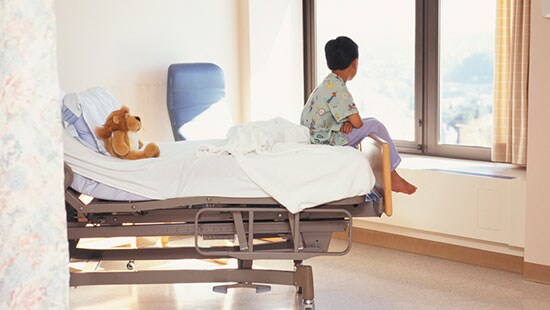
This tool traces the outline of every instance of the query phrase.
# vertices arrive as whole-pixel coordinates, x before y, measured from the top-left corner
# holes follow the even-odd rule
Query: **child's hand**
[[[349,134],[353,129],[353,127],[351,123],[349,122],[344,122],[341,127],[340,131],[345,134]]]

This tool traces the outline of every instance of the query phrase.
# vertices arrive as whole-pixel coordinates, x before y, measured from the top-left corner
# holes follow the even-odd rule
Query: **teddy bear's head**
[[[116,110],[110,113],[104,125],[96,128],[96,134],[100,137],[105,139],[111,136],[112,132],[118,130],[126,132],[131,131],[138,131],[141,127],[141,120],[139,116],[134,116],[129,113],[129,107],[123,106],[118,110]]]

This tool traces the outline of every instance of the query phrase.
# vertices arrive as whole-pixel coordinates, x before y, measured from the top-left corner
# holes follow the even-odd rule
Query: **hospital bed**
[[[386,155],[384,151],[386,145],[377,139],[370,139],[363,146],[363,151],[368,153],[381,182],[368,195],[347,198],[293,214],[288,211],[272,198],[237,198],[209,196],[203,197],[185,197],[165,200],[125,201],[114,201],[94,199],[88,204],[79,199],[80,193],[70,187],[74,176],[70,166],[65,165],[65,198],[67,210],[68,232],[71,259],[98,261],[120,260],[128,261],[128,271],[72,271],[70,278],[70,286],[113,284],[192,283],[235,283],[213,288],[218,292],[226,292],[229,287],[252,287],[259,293],[270,289],[264,284],[292,285],[296,287],[306,309],[313,309],[314,293],[313,270],[302,262],[315,256],[339,256],[349,252],[352,244],[352,221],[354,217],[365,217],[380,216],[384,213],[391,215],[391,198],[383,184],[389,180],[389,165],[383,165]],[[95,238],[165,236],[193,236],[194,246],[184,247],[121,249],[87,249],[78,246],[79,239]],[[238,259],[238,269],[199,270],[133,270],[134,261],[142,260],[203,259]],[[295,266],[294,271],[253,269],[254,260],[292,260]],[[347,232],[347,248],[334,252],[329,250],[330,241],[334,232]],[[235,240],[234,245],[213,247],[200,245],[202,240],[223,239]],[[275,238],[270,242],[262,242],[267,238]]]
[[[255,288],[257,292],[269,291],[269,284],[295,286],[305,309],[314,309],[314,284],[312,267],[304,264],[307,259],[319,256],[341,256],[349,252],[352,244],[352,222],[354,217],[390,216],[392,212],[389,155],[389,146],[377,136],[364,140],[361,150],[369,161],[376,178],[376,185],[365,195],[346,197],[293,213],[288,210],[272,197],[260,195],[242,197],[217,195],[214,189],[211,195],[196,195],[167,199],[153,200],[127,193],[109,195],[115,198],[87,193],[96,198],[83,195],[82,189],[91,186],[77,186],[83,182],[96,182],[75,173],[69,163],[65,163],[65,195],[70,261],[126,261],[128,270],[71,270],[70,286],[118,284],[186,283],[219,283],[224,285],[215,286],[214,291],[223,293],[232,288]],[[151,236],[186,236],[192,239],[191,246],[130,248],[86,248],[79,240],[90,238],[144,237]],[[211,270],[136,270],[135,261],[162,260],[176,260],[180,259],[237,259],[237,267]],[[255,269],[253,263],[258,260],[285,260],[293,262],[294,270],[277,270]],[[329,246],[334,233],[346,233],[346,248],[335,250]],[[213,243],[213,240],[230,240],[224,243]],[[204,175],[205,179],[219,177],[216,175]],[[293,177],[300,178],[299,172]]]

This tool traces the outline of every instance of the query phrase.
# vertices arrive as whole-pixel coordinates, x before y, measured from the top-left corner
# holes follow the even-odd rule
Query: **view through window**
[[[415,104],[414,100],[415,46],[415,1],[392,0],[382,1],[348,0],[339,1],[317,0],[315,4],[316,16],[316,38],[317,84],[331,71],[327,68],[324,47],[327,41],[343,35],[349,37],[359,45],[359,68],[356,78],[347,84],[362,117],[376,117],[384,123],[395,140],[415,141]]]
[[[493,79],[495,35],[496,0],[486,0],[482,1],[474,0],[442,0],[440,4],[440,71],[439,100],[440,104],[439,115],[440,124],[439,139],[439,144],[448,144],[490,147],[492,142]]]

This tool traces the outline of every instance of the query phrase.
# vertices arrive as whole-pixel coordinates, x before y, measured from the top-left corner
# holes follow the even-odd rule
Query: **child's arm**
[[[356,113],[348,116],[348,120],[354,128],[360,128],[363,124],[361,117],[360,117],[359,113]]]
[[[357,113],[347,116],[348,120],[341,125],[340,131],[345,134],[349,134],[353,129],[354,128],[358,128],[362,126],[362,120],[358,113]]]

